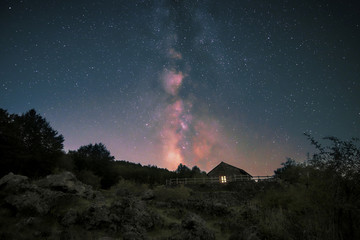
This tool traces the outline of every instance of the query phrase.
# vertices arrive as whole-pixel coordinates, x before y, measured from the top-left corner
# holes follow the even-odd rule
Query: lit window
[[[221,183],[226,183],[226,176],[221,176]]]

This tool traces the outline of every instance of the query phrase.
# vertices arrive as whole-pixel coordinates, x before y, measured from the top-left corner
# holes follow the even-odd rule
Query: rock
[[[104,205],[94,204],[86,210],[80,218],[81,224],[87,229],[93,229],[108,228],[111,224],[110,213],[109,209]]]
[[[125,225],[124,227],[123,225],[123,240],[141,240],[145,239],[145,230],[141,228],[137,227],[137,228],[134,227],[129,225]]]
[[[241,228],[240,227],[239,231],[234,232],[229,238],[231,240],[259,240],[261,239],[259,236],[258,232],[257,227],[253,226],[252,227],[248,227],[243,229]]]
[[[16,225],[19,229],[23,229],[32,233],[34,238],[47,238],[50,236],[58,236],[62,239],[86,239],[93,230],[104,233],[103,237],[107,234],[121,233],[124,239],[146,239],[146,232],[156,227],[164,227],[164,221],[160,215],[154,211],[148,209],[145,200],[150,200],[154,196],[152,191],[147,191],[140,197],[130,196],[116,197],[109,206],[109,198],[99,192],[93,191],[91,187],[84,184],[76,179],[76,178],[71,172],[65,172],[60,174],[50,175],[45,178],[31,182],[27,177],[13,174],[11,173],[0,179],[0,189],[1,207],[7,208],[4,212],[9,213],[7,217],[16,217],[20,219]],[[44,219],[57,221],[55,229],[51,228],[38,229],[39,224],[37,219]],[[0,235],[0,240],[5,235]],[[93,239],[99,239],[98,235]]]
[[[89,198],[94,198],[95,196],[91,186],[84,184],[78,180],[77,179],[73,173],[69,172],[63,172],[59,174],[50,175],[45,178],[38,181],[37,184],[40,187],[44,188],[48,188],[55,191],[60,191],[66,193],[75,194],[82,197]]]
[[[66,227],[70,226],[76,223],[78,219],[79,215],[77,211],[73,209],[70,209],[70,210],[66,212],[64,216],[61,218],[60,223],[62,225]]]
[[[125,232],[123,235],[123,240],[144,240],[145,238],[146,237],[142,234],[137,232]]]
[[[123,203],[124,209],[123,215],[124,223],[127,224],[138,227],[148,229],[150,229],[154,227],[154,222],[151,216],[147,210],[145,206],[145,203],[136,198],[130,198],[125,200]]]
[[[63,194],[51,191],[47,189],[42,189],[35,185],[30,183],[29,179],[25,176],[17,175],[10,173],[9,174],[0,179],[0,187],[2,194],[0,195],[4,196],[4,202],[7,203],[7,206],[11,206],[10,209],[15,209],[18,211],[22,211],[44,215],[48,213],[51,207],[55,204],[58,198],[63,196]]]
[[[215,239],[215,236],[213,232],[206,227],[206,224],[204,220],[199,216],[195,214],[190,214],[182,221],[181,226],[179,233],[172,237],[171,238],[171,239],[178,240],[188,239],[201,240],[210,240]]]
[[[146,206],[144,201],[142,201],[138,198],[134,197],[128,197],[113,202],[109,210],[111,215],[109,217],[112,222],[113,229],[116,231],[120,231],[123,233],[128,233],[127,235],[145,236],[146,230],[151,230],[156,226],[161,227],[164,225],[164,221],[159,214],[149,210]],[[139,234],[133,234],[134,232]]]
[[[26,188],[30,185],[28,177],[20,175],[16,175],[11,172],[10,173],[4,176],[0,179],[0,190],[8,192],[16,192],[22,189],[22,188]]]
[[[142,198],[142,200],[149,200],[154,199],[155,196],[153,191],[149,189],[150,190],[146,190],[143,195]]]
[[[156,201],[155,204],[156,207],[159,208],[171,208],[171,204],[170,202]]]
[[[36,213],[42,215],[44,215],[48,213],[52,206],[54,206],[59,198],[63,196],[64,194],[44,189],[32,188],[24,192],[20,192],[17,194],[11,194],[5,198],[5,202],[14,207],[19,211],[24,211],[32,213]]]
[[[15,225],[21,229],[22,228],[30,226],[30,227],[38,223],[38,219],[34,217],[27,217],[29,218],[25,218],[19,221],[19,222]]]

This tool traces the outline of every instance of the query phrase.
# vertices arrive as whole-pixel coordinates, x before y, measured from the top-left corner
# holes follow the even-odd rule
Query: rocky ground
[[[256,212],[256,206],[249,200],[254,190],[252,185],[222,187],[218,186],[201,186],[168,188],[164,186],[152,187],[123,182],[109,190],[97,191],[77,180],[71,172],[64,172],[56,175],[51,175],[39,180],[31,180],[24,176],[9,174],[0,179],[0,239],[94,239],[98,240],[123,239],[242,239],[260,239],[261,237],[253,217]]]

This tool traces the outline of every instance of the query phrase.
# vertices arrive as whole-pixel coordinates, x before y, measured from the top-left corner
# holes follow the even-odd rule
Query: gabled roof
[[[235,173],[239,175],[246,175],[251,176],[251,175],[242,169],[235,167],[222,161],[222,162],[212,169],[207,175],[211,175],[217,173],[215,172],[226,173]]]

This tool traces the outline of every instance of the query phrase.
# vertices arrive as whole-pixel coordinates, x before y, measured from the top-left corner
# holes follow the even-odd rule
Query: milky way
[[[317,138],[333,135],[343,139],[360,136],[360,27],[360,10],[356,1],[263,1],[259,0],[149,1],[142,0],[126,1],[98,0],[51,1],[25,0],[21,1],[0,1],[0,106],[12,113],[22,113],[34,107],[65,139],[65,152],[90,143],[103,142],[117,160],[126,160],[147,165],[155,165],[173,170],[181,163],[208,171],[222,161],[242,168],[254,175],[271,175],[288,156],[302,162],[314,150],[302,133],[308,132]]]
[[[162,144],[163,157],[163,161],[161,165],[174,170],[180,163],[189,166],[200,166],[203,168],[208,168],[220,161],[225,161],[232,162],[237,159],[230,155],[232,150],[227,145],[227,139],[221,136],[221,129],[217,121],[206,116],[206,121],[192,112],[192,106],[195,104],[194,99],[187,99],[179,95],[179,91],[186,80],[192,79],[185,69],[181,69],[181,62],[186,62],[185,66],[189,66],[185,58],[184,60],[181,53],[171,46],[167,51],[167,56],[169,59],[169,66],[165,67],[160,77],[164,91],[167,93],[165,107],[161,113],[161,123],[159,133]],[[178,43],[176,34],[171,34],[174,46]]]

